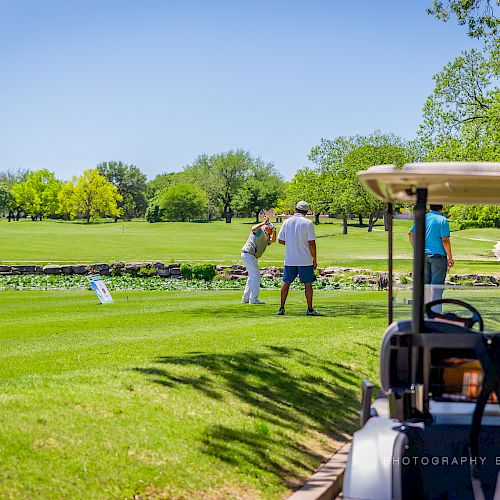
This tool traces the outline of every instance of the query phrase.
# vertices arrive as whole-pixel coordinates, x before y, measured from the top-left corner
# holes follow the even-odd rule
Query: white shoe
[[[242,304],[247,304],[249,303],[249,299],[247,298],[242,298],[241,301]]]
[[[250,304],[261,305],[265,304],[266,303],[257,299],[255,299],[250,301]]]

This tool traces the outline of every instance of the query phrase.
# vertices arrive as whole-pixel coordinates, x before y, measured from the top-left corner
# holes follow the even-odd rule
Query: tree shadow
[[[318,445],[305,445],[297,436],[314,440],[321,434],[327,439],[341,441],[354,431],[359,406],[358,394],[362,375],[349,366],[301,349],[281,346],[266,345],[255,351],[244,351],[233,353],[216,353],[190,352],[183,356],[161,356],[155,360],[157,367],[133,369],[150,378],[151,382],[158,384],[168,390],[180,385],[188,385],[210,398],[220,401],[235,398],[241,402],[244,415],[252,418],[253,428],[216,424],[208,425],[202,439],[201,451],[243,471],[258,470],[265,474],[270,473],[288,486],[297,484],[325,458]],[[179,370],[185,373],[179,377]],[[201,367],[204,374],[199,375]],[[192,368],[196,375],[190,374]]]
[[[225,306],[218,306],[214,303],[210,310],[214,317],[222,319],[226,318],[229,320],[234,317],[243,318],[252,318],[263,316],[263,313],[267,313],[266,320],[273,323],[283,323],[287,316],[303,316],[305,321],[316,321],[320,327],[324,327],[321,323],[321,317],[305,317],[305,306],[295,304],[291,301],[290,307],[287,307],[285,317],[276,315],[279,305],[279,290],[276,290],[276,298],[275,311],[269,312],[267,308],[263,309],[263,306],[255,306],[244,304],[238,309],[236,313],[234,308]],[[326,305],[324,301],[314,308],[324,317],[342,317],[347,316],[358,317],[367,315],[367,307],[366,303],[353,304],[347,304],[343,302],[338,305],[335,301],[335,291],[332,291],[332,303]],[[387,306],[384,304],[369,304],[369,311],[370,317],[374,319],[387,317]],[[206,313],[206,309],[200,307],[191,309],[190,312],[195,318],[199,311],[200,316]],[[295,292],[301,292],[301,290],[292,290]]]

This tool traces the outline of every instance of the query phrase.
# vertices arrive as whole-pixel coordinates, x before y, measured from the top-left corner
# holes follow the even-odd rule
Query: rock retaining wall
[[[37,265],[0,265],[0,275],[38,274],[51,275],[85,275],[98,273],[104,276],[117,276],[124,275],[136,277],[151,277],[155,276],[173,279],[182,279],[180,263],[167,264],[160,262],[135,262],[129,263],[115,262],[111,264],[102,263],[57,265],[51,264],[43,266]],[[334,281],[348,281],[354,284],[375,285],[382,289],[388,288],[388,273],[361,269],[332,266],[325,268],[318,268],[318,278]],[[465,284],[475,286],[500,286],[500,278],[490,275],[469,274],[463,275],[449,274],[446,284],[451,285]],[[219,278],[229,280],[246,279],[247,275],[245,267],[238,264],[232,265],[216,265],[215,268]],[[272,279],[278,279],[282,276],[283,268],[275,266],[261,267],[261,277]],[[411,283],[412,277],[411,273],[405,273],[395,272],[394,277],[395,285]]]

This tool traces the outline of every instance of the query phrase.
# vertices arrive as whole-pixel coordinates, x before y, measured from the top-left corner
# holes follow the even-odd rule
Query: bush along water
[[[247,276],[245,267],[238,264],[231,265],[195,264],[164,264],[160,262],[152,263],[126,263],[81,265],[13,266],[0,266],[0,289],[69,289],[73,288],[88,289],[87,274],[100,273],[111,290],[156,290],[229,289],[239,290],[244,287]],[[388,273],[352,268],[329,267],[316,270],[315,288],[324,290],[375,289],[388,289]],[[484,275],[451,275],[446,283],[450,285],[468,284],[476,286],[500,286],[500,279],[494,276]],[[281,287],[282,281],[282,269],[275,266],[261,268],[261,288],[274,289]],[[396,286],[410,284],[412,280],[411,273],[394,273],[394,282]],[[292,289],[298,289],[302,286],[298,282],[293,284]]]
[[[105,276],[104,279],[110,291],[128,291],[132,290],[155,291],[209,290],[244,290],[246,279],[223,280],[192,279],[166,279],[155,277]],[[0,276],[0,289],[7,290],[65,290],[72,289],[91,290],[86,276],[56,276],[34,275],[14,275],[12,276]],[[325,290],[358,289],[372,289],[373,285],[332,282],[327,279],[320,279],[315,282],[315,288]],[[281,286],[283,281],[278,278],[263,278],[261,282],[261,288],[278,290]],[[292,289],[301,289],[302,285],[297,281],[292,284]]]

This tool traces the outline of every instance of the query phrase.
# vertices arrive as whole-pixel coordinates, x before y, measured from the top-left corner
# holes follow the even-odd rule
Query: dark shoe
[[[315,310],[313,309],[308,309],[306,313],[306,316],[320,316],[322,315]]]
[[[277,315],[285,315],[285,310],[284,308],[280,308],[278,312],[277,311]]]

